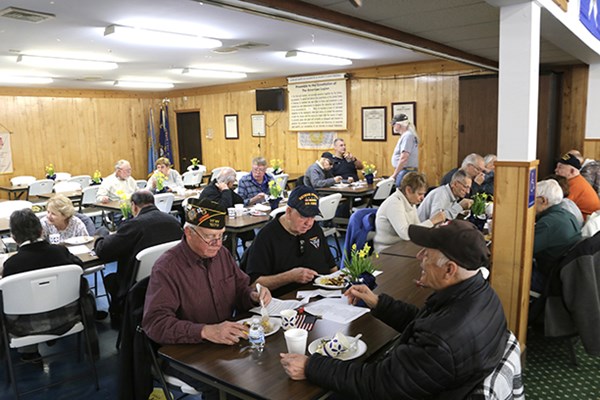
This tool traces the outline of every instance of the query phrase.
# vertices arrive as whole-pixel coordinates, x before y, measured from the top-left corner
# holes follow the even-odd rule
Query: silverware
[[[260,300],[261,308],[260,312],[262,321],[269,321],[269,315],[266,307],[265,306],[264,302],[261,298]],[[260,297],[261,285],[258,283],[256,283],[256,289]]]

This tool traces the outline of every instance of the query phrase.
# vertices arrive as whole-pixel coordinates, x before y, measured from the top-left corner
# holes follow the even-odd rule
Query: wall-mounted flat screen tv
[[[274,88],[272,89],[256,89],[256,111],[285,111],[285,94],[283,88]]]

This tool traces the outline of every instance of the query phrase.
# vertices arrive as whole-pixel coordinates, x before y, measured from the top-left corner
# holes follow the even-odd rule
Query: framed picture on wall
[[[416,127],[416,102],[398,102],[396,103],[392,103],[392,117],[398,114],[403,114],[407,115],[409,121]],[[399,135],[392,130],[392,134],[395,135]]]
[[[225,139],[239,139],[238,124],[238,115],[236,114],[224,115],[225,125]]]
[[[376,106],[378,107],[362,107],[362,141],[386,141],[386,107]]]
[[[265,125],[265,115],[263,114],[253,114],[255,115],[251,115],[252,137],[264,137],[266,136]]]

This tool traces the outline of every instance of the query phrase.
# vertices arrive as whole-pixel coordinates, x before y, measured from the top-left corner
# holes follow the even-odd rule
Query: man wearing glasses
[[[426,221],[440,211],[444,211],[447,219],[454,219],[465,210],[469,209],[473,203],[472,199],[467,198],[471,189],[472,181],[465,170],[461,169],[455,172],[450,183],[438,187],[430,192],[425,198],[418,208],[418,213],[420,221]]]
[[[260,230],[252,244],[248,250],[247,261],[242,263],[251,279],[273,291],[276,296],[293,290],[300,285],[310,282],[319,274],[326,274],[338,270],[320,225],[314,223],[315,216],[320,215],[319,208],[319,199],[314,190],[306,186],[298,186],[290,194],[285,212],[279,215]]]
[[[115,172],[103,179],[97,194],[96,201],[98,202],[107,203],[110,201],[114,201],[121,200],[117,192],[122,191],[125,195],[130,196],[137,190],[136,181],[131,175],[132,169],[130,163],[126,160],[119,160],[115,165]]]
[[[269,191],[269,181],[274,179],[271,175],[266,173],[267,163],[264,157],[257,157],[252,160],[252,168],[251,172],[240,179],[238,183],[238,194],[243,198],[245,206],[249,206],[266,201]]]
[[[485,184],[485,162],[482,156],[476,153],[472,153],[465,157],[461,165],[460,169],[464,170],[470,178],[472,182],[471,188],[468,197],[470,197],[478,193],[484,193],[493,194],[493,182]],[[440,185],[449,184],[454,174],[459,168],[455,168],[447,173],[442,179]]]

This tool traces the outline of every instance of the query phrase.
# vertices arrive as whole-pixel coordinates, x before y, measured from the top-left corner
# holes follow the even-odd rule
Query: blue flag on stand
[[[580,0],[580,21],[596,38],[600,40],[600,15],[598,1],[596,0]]]
[[[149,112],[148,127],[148,146],[147,144],[148,152],[148,174],[152,173],[155,167],[156,161],[158,158],[158,152],[156,146],[156,138],[154,128],[154,124],[153,111],[151,107]]]
[[[168,110],[168,100],[163,100],[163,103],[161,107],[160,124],[160,128],[159,141],[160,145],[159,152],[159,156],[168,158],[171,163],[173,162],[171,147],[170,133],[169,129]]]

